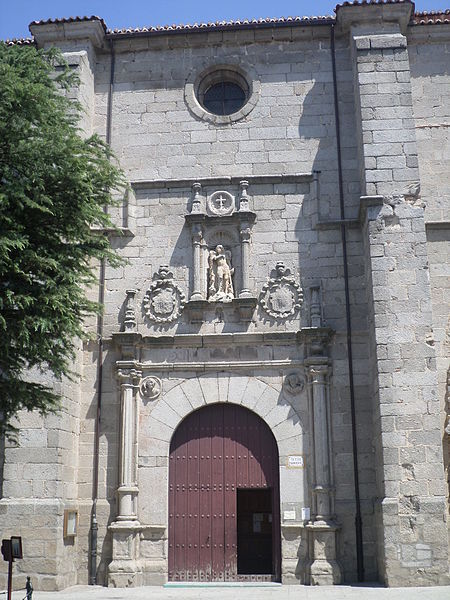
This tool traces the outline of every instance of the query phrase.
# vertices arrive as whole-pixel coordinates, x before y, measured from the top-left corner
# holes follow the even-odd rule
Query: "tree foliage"
[[[86,298],[86,288],[96,280],[91,265],[102,258],[117,263],[118,259],[110,247],[107,237],[92,230],[112,226],[103,208],[112,202],[111,192],[123,185],[123,174],[112,162],[109,147],[95,135],[83,140],[78,129],[81,107],[64,93],[77,81],[56,50],[44,51],[31,47],[8,46],[0,42],[0,407],[2,414],[0,429],[11,430],[10,419],[21,409],[38,410],[42,415],[57,408],[58,398],[49,387],[29,377],[30,368],[48,372],[57,378],[70,375],[76,340],[84,337],[83,319],[102,308]]]

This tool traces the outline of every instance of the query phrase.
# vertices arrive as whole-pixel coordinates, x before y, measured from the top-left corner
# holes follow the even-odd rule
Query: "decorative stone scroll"
[[[292,275],[290,269],[285,266],[283,262],[277,262],[275,268],[272,272],[268,281],[262,288],[260,299],[260,303],[264,311],[271,316],[277,319],[286,319],[294,315],[299,311],[303,301],[303,293],[301,288]]]
[[[146,400],[154,400],[159,397],[162,391],[162,382],[158,377],[150,376],[143,379],[139,387],[140,393],[142,397]]]
[[[169,323],[177,319],[181,313],[185,304],[185,296],[181,288],[173,282],[173,274],[167,265],[161,265],[157,274],[156,273],[154,282],[153,282],[144,297],[143,303],[146,315],[150,319],[159,323]]]

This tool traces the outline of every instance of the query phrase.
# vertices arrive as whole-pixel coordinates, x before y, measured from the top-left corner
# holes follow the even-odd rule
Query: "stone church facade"
[[[110,144],[129,181],[129,190],[112,214],[119,231],[106,232],[127,263],[119,268],[99,265],[99,289],[90,292],[105,303],[104,319],[86,325],[98,336],[78,350],[79,382],[55,382],[64,404],[61,413],[43,419],[34,414],[21,415],[18,446],[5,446],[1,476],[0,523],[3,537],[22,534],[25,559],[15,566],[18,585],[30,574],[36,589],[56,589],[87,582],[119,586],[159,585],[169,581],[276,581],[285,584],[336,584],[364,579],[394,586],[449,584],[448,478],[449,440],[448,407],[450,178],[450,14],[416,14],[411,1],[340,4],[334,17],[279,19],[112,31],[97,17],[31,23],[32,42],[40,48],[59,46],[81,80],[74,93],[85,109],[82,124],[86,136],[96,132]]]

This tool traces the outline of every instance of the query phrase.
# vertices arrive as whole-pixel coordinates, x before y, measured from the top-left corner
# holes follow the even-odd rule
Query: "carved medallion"
[[[146,315],[152,320],[161,323],[168,323],[174,321],[181,313],[185,303],[185,296],[181,289],[173,281],[173,274],[167,265],[164,265],[159,268],[159,272],[155,275],[154,280],[144,297],[143,302]]]
[[[235,208],[235,203],[234,198],[229,192],[223,191],[217,191],[210,196],[207,201],[207,207],[211,214],[218,216],[225,216],[229,215],[233,213]]]
[[[144,399],[149,400],[153,400],[157,398],[161,394],[162,388],[162,383],[160,379],[154,376],[150,376],[143,379],[139,387],[141,395]]]
[[[290,269],[285,266],[283,262],[278,262],[269,279],[262,289],[260,303],[265,312],[271,316],[278,319],[285,319],[296,314],[299,310],[303,302],[303,293],[300,286],[295,280],[291,273]]]
[[[286,392],[292,395],[300,394],[303,390],[305,385],[305,381],[303,377],[297,372],[289,373],[285,378],[283,386]]]

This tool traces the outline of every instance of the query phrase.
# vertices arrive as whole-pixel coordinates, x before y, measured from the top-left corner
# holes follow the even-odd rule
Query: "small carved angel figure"
[[[215,250],[211,250],[208,257],[209,269],[208,294],[208,299],[212,301],[229,302],[234,298],[234,294],[232,278],[235,269],[231,267],[231,252],[224,249],[223,245],[217,245]]]

